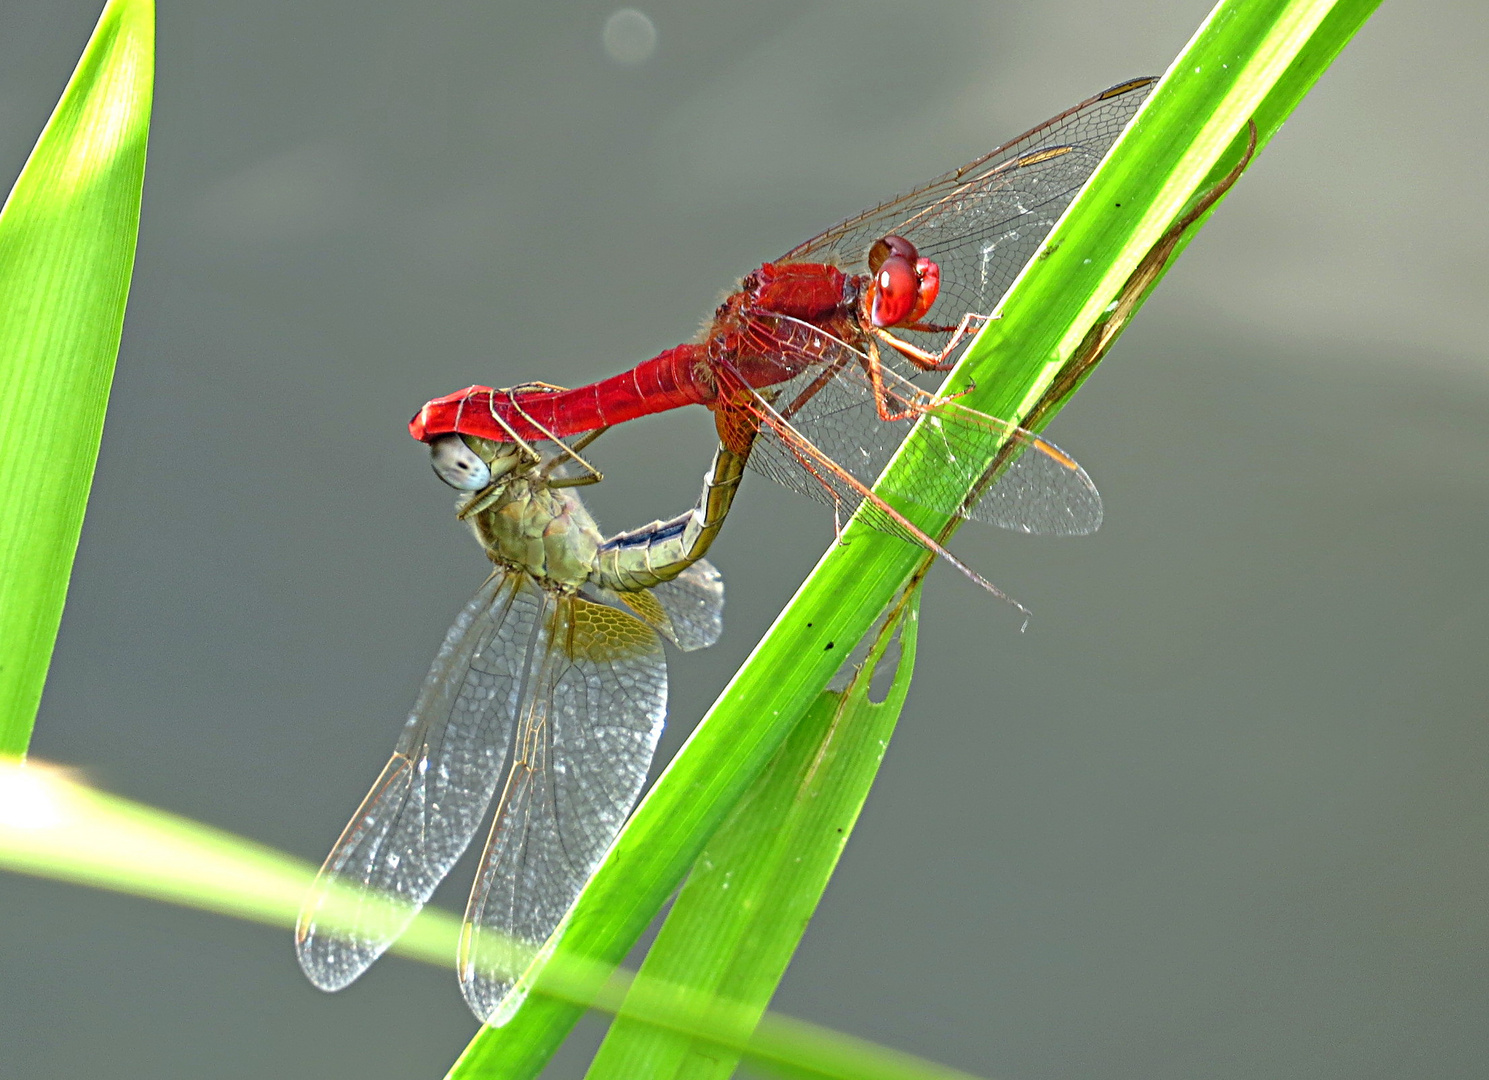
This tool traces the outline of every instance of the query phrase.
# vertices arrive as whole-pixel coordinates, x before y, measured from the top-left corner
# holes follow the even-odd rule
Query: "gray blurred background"
[[[1485,532],[1489,525],[1489,282],[1484,4],[1389,0],[1266,150],[1051,433],[1101,484],[1108,518],[1097,537],[1055,542],[964,529],[956,551],[1036,611],[1026,635],[1010,612],[944,568],[929,582],[917,683],[860,826],[777,1000],[778,1008],[993,1077],[1484,1077],[1489,1059],[1489,762]],[[1206,14],[1210,0],[650,3],[657,41],[603,40],[608,4],[165,1],[141,245],[103,452],[34,750],[120,792],[319,861],[381,765],[445,627],[486,570],[404,422],[422,401],[473,382],[579,384],[687,339],[733,279],[843,215],[963,161],[1121,77],[1163,70]],[[313,991],[296,968],[287,933],[78,888],[0,876],[0,1076],[438,1078],[476,1028],[449,973],[390,958],[341,995]],[[713,651],[674,658],[669,757],[831,538],[830,514],[754,478],[714,553],[730,587],[726,639]],[[97,0],[12,0],[0,7],[0,171],[9,185],[59,94],[97,15]],[[713,443],[702,409],[637,422],[595,447],[610,480],[587,497],[606,528],[630,527],[688,506]],[[548,1073],[578,1077],[604,1027],[588,1020]],[[470,875],[461,869],[443,902],[457,908]]]

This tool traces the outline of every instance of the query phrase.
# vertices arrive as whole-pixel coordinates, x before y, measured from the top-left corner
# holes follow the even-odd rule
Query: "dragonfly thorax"
[[[525,572],[540,580],[567,589],[576,589],[590,577],[602,537],[593,519],[571,488],[552,489],[541,475],[525,471],[512,477],[495,500],[468,518],[477,539],[493,562]]]

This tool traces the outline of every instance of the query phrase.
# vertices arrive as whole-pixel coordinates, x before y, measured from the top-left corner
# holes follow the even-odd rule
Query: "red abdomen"
[[[427,403],[410,422],[410,434],[423,441],[454,432],[501,441],[562,438],[689,404],[714,405],[719,393],[714,363],[726,364],[751,388],[784,382],[820,359],[825,340],[815,329],[841,319],[847,276],[836,267],[813,263],[766,263],[751,274],[720,308],[707,344],[689,344],[670,349],[624,373],[578,389],[554,391],[536,387],[499,390],[477,385]]]
[[[410,421],[410,435],[424,442],[453,431],[503,442],[515,437],[531,441],[570,436],[687,404],[709,404],[714,398],[714,390],[706,368],[706,349],[703,345],[689,344],[670,349],[624,373],[579,389],[555,391],[538,388],[504,391],[476,385],[427,403]]]

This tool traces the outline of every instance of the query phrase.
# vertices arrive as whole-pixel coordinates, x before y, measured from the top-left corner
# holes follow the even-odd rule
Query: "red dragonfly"
[[[1003,595],[870,489],[915,422],[926,418],[933,437],[915,442],[917,485],[884,493],[947,514],[1030,533],[1065,535],[1093,532],[1101,522],[1101,497],[1073,458],[1035,434],[917,386],[915,378],[949,369],[970,333],[987,317],[1135,114],[1156,79],[1138,78],[1113,86],[951,173],[845,221],[756,269],[721,304],[700,339],[665,351],[620,375],[570,391],[535,382],[499,391],[478,385],[429,402],[409,423],[413,437],[428,441],[453,432],[516,443],[558,439],[680,406],[699,403],[714,411],[721,444],[783,485],[832,504],[840,514],[861,507],[870,524],[936,551],[994,594]],[[994,485],[985,480],[993,462],[1008,463]]]

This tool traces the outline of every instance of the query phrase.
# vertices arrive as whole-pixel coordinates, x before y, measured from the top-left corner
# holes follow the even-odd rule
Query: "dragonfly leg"
[[[953,335],[946,345],[937,352],[932,353],[898,337],[886,329],[866,324],[872,334],[893,348],[920,369],[928,371],[941,371],[950,370],[952,364],[949,358],[977,323],[978,330],[993,317],[975,313],[965,314],[956,327],[947,327],[915,324],[904,328],[926,332],[949,332]]]
[[[871,338],[865,341],[866,351],[862,356],[861,363],[869,379],[872,389],[876,410],[880,420],[887,422],[893,422],[906,419],[919,412],[908,404],[902,408],[894,408],[893,397],[884,384],[882,362],[876,342]]]
[[[580,486],[600,482],[604,475],[579,455],[578,450],[588,445],[608,428],[603,427],[587,433],[572,445],[564,442],[558,435],[527,412],[519,399],[520,394],[561,392],[564,388],[541,382],[527,382],[492,394],[492,415],[514,442],[518,444],[534,463],[541,457],[528,441],[519,437],[510,423],[498,415],[494,405],[496,393],[504,394],[511,409],[533,429],[538,431],[559,448],[559,454],[543,468],[542,476],[548,480],[553,469],[569,460],[577,463],[586,474],[579,478],[562,478],[549,482],[550,487]]]
[[[492,391],[489,401],[488,408],[491,417],[505,432],[507,439],[519,447],[526,466],[531,466],[541,460],[541,456],[528,440],[521,437],[507,420],[498,413],[495,406],[497,394],[505,394],[513,407],[524,419],[540,430],[544,430],[522,409],[515,396],[518,390],[514,389]],[[461,419],[460,412],[465,408],[463,400],[457,413],[455,426],[458,431]]]
[[[937,403],[954,401],[971,393],[976,390],[976,382],[969,380],[968,385],[960,390],[951,391],[934,398],[934,402]]]
[[[609,425],[596,429],[585,434],[568,446],[571,452],[576,452],[585,448],[591,444],[607,431],[609,430]]]
[[[601,482],[605,478],[602,472],[594,471],[588,474],[574,477],[550,479],[546,485],[551,489],[586,486]],[[593,468],[586,464],[585,468]]]
[[[834,493],[833,509],[834,519],[835,542],[841,545],[845,544],[843,537],[845,526],[842,514],[842,499]]]
[[[579,451],[591,444],[609,429],[608,425],[586,433],[570,445],[558,440],[554,440],[563,450],[542,469],[542,475],[547,481],[550,488],[585,486],[600,482],[605,478],[601,472],[579,455]],[[554,479],[550,477],[553,469],[570,461],[577,463],[585,472],[582,476]]]
[[[456,514],[457,519],[464,521],[486,509],[496,502],[504,492],[509,481],[505,475],[499,480],[494,482],[487,487],[471,495],[469,499],[457,507]]]

